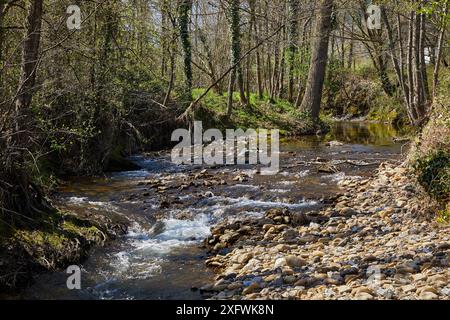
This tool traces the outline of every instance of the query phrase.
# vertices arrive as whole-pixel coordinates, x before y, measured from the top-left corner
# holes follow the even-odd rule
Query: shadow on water
[[[171,163],[168,155],[154,157],[139,155],[131,159],[144,168],[139,171],[119,173],[96,179],[74,179],[60,190],[59,204],[68,210],[89,212],[96,210],[107,214],[112,212],[120,214],[132,222],[128,234],[104,248],[97,248],[83,265],[82,282],[83,289],[71,291],[66,288],[67,275],[63,272],[38,276],[35,285],[25,292],[23,298],[54,299],[202,299],[200,293],[190,288],[199,287],[213,280],[214,274],[204,266],[204,261],[207,254],[200,244],[209,234],[210,227],[222,219],[240,219],[245,216],[261,217],[268,208],[285,207],[295,211],[313,210],[321,205],[321,199],[339,192],[337,182],[348,177],[362,177],[370,175],[381,161],[399,158],[402,146],[392,141],[397,132],[392,126],[372,123],[337,122],[332,125],[331,132],[324,137],[310,136],[282,142],[280,159],[281,165],[280,172],[274,176],[262,176],[257,174],[255,168],[250,166],[243,167],[229,166],[208,168],[209,177],[202,180],[200,184],[184,189],[169,189],[160,194],[147,186],[147,181],[158,179],[170,183],[181,183],[190,177],[200,175],[202,167],[177,166]],[[367,162],[371,165],[360,166],[342,164],[338,173],[319,172],[316,166],[309,164],[319,158],[329,161],[346,160]],[[229,183],[211,186],[204,185],[204,180],[224,179]],[[335,146],[330,146],[325,143],[334,140],[343,142]],[[161,206],[163,201],[171,203],[168,208]],[[247,178],[236,181],[240,175]]]

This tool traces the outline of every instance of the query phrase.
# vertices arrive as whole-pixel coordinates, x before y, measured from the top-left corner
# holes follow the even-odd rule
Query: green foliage
[[[417,159],[413,166],[418,177],[418,181],[432,197],[439,201],[447,201],[450,196],[450,153],[444,150],[432,151],[424,157]]]
[[[339,90],[342,86],[342,83],[344,79],[344,74],[346,70],[346,69],[342,67],[339,60],[335,58],[331,57],[329,59],[327,70],[328,76],[326,77],[324,85],[328,89],[331,94],[335,95]]]
[[[399,100],[394,97],[390,97],[385,94],[381,93],[380,95],[376,96],[373,102],[368,115],[367,119],[370,120],[383,122],[388,123],[400,123],[406,120],[406,114],[404,114],[404,109],[402,104]]]
[[[448,8],[450,0],[439,0],[437,1],[427,1],[423,7],[419,10],[419,12],[427,15],[431,15],[436,14],[444,18],[444,23],[448,23],[449,20],[450,22],[450,13],[444,9]]]
[[[288,47],[285,51],[285,58],[289,66],[292,73],[292,76],[296,77],[300,77],[305,82],[308,75],[310,60],[311,52],[310,48],[306,46],[298,48],[293,53]]]
[[[445,224],[450,223],[450,213],[449,209],[445,209],[443,210],[439,210],[437,216],[437,221],[440,223]]]
[[[258,98],[257,94],[252,93],[249,98],[250,106],[242,106],[235,109],[230,119],[226,119],[227,94],[219,95],[211,90],[202,101],[195,115],[196,119],[204,121],[204,126],[222,129],[229,128],[240,128],[244,129],[253,128],[265,128],[269,129],[274,128],[278,128],[282,132],[293,134],[310,133],[312,129],[312,125],[307,114],[298,110],[295,106],[288,101],[283,99],[276,99],[271,103],[268,96],[264,96],[262,100]],[[203,93],[204,89],[197,88],[193,90],[194,99]],[[235,92],[233,95],[233,100],[235,104],[239,104],[239,93]]]

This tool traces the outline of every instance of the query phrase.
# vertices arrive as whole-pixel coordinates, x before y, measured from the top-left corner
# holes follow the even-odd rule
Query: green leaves
[[[450,20],[450,13],[448,12],[449,0],[440,0],[436,1],[430,1],[425,4],[418,12],[430,16],[435,14],[441,17],[445,18],[443,23],[448,23]]]
[[[418,181],[432,197],[439,201],[445,201],[449,199],[450,195],[450,153],[444,150],[437,150],[439,151],[432,152],[426,156],[417,160],[413,166],[418,176]]]

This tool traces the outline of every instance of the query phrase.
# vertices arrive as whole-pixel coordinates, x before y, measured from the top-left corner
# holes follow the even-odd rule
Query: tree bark
[[[437,90],[439,83],[439,75],[440,63],[442,56],[443,47],[445,36],[447,20],[446,18],[448,11],[448,4],[446,1],[445,6],[445,7],[443,11],[443,15],[441,23],[441,29],[439,35],[436,54],[436,59],[433,74],[433,100],[436,98],[437,94]]]
[[[428,78],[426,67],[425,54],[425,45],[426,26],[425,22],[426,18],[425,14],[420,14],[420,30],[419,37],[420,41],[419,48],[419,56],[420,66],[422,87],[424,99],[424,103],[427,104],[430,100],[430,94]]]
[[[231,65],[236,64],[240,59],[241,52],[240,35],[240,0],[232,0],[230,10],[230,19],[231,53]],[[239,88],[240,98],[241,103],[245,105],[247,104],[247,101],[245,93],[243,78],[242,69],[239,63],[235,70],[233,70],[230,76],[230,81],[228,89],[228,99],[227,112],[230,116],[232,111],[233,105],[233,100],[232,98],[233,94],[234,84],[236,80]]]
[[[353,62],[354,48],[354,43],[353,39],[350,39],[348,57],[347,65],[348,69],[351,69],[353,66],[354,60]],[[350,16],[352,20],[351,23],[351,34],[353,35],[354,30],[354,26],[353,17]]]
[[[258,96],[261,101],[263,98],[263,90],[262,77],[261,64],[260,49],[256,49],[256,74],[257,78]],[[249,4],[251,16],[251,20],[253,21],[254,35],[256,41],[254,42],[259,42],[258,35],[259,26],[256,20],[256,9],[255,0],[249,0]]]
[[[4,2],[0,2],[0,68],[3,68],[3,62],[2,64],[3,58],[3,24],[4,16],[5,4]],[[0,72],[0,96],[3,96],[3,72]]]
[[[298,31],[299,2],[300,0],[288,0],[288,13],[289,19],[288,23],[289,27],[288,44],[288,92],[288,101],[293,102],[294,91],[295,59],[296,55],[298,51],[298,40],[299,36]]]
[[[163,78],[166,76],[167,70],[167,62],[166,55],[170,55],[170,50],[167,48],[171,45],[167,43],[168,34],[167,30],[169,25],[168,22],[169,18],[167,13],[168,9],[168,5],[167,0],[162,0],[161,7],[160,12],[161,10],[161,40],[160,38],[161,44],[162,55],[161,60],[161,75]]]
[[[216,70],[214,64],[212,51],[208,43],[207,37],[206,36],[202,29],[198,29],[199,39],[200,41],[203,45],[206,55],[207,63],[209,71],[208,74],[209,75],[211,79],[211,83],[216,83]],[[214,88],[215,92],[221,95],[222,94],[221,87],[218,83]]]
[[[395,50],[395,44],[394,40],[393,31],[387,15],[386,10],[384,6],[382,6],[381,9],[382,18],[387,30],[389,46],[390,53],[392,62],[396,76],[402,90],[402,94],[404,98],[407,108],[409,108],[408,94],[408,89],[406,85],[404,80],[403,69],[397,56]],[[403,53],[400,51],[400,55]]]
[[[333,9],[333,0],[322,0],[320,3],[319,11],[315,27],[314,38],[315,36],[312,47],[311,63],[304,97],[300,108],[305,111],[309,111],[311,117],[314,122],[318,121],[321,103],[323,86],[328,58],[328,53],[329,39],[331,27],[331,17]]]
[[[192,0],[183,0],[179,8],[179,19],[180,35],[183,51],[184,66],[185,80],[185,85],[188,99],[191,100],[192,98],[193,74],[192,69],[192,49],[190,37],[189,32],[190,14],[192,7]]]
[[[35,83],[36,75],[39,59],[39,53],[41,34],[41,28],[43,8],[43,0],[33,0],[30,4],[28,10],[28,14],[26,22],[26,37],[23,44],[21,75],[15,102],[16,120],[16,138],[19,145],[26,145],[28,137],[27,131],[30,114],[30,110]]]
[[[414,124],[417,118],[416,110],[415,110],[413,97],[414,87],[413,63],[413,37],[414,21],[415,13],[411,10],[409,17],[408,40],[407,64],[408,84],[409,89],[409,93],[408,100],[409,110],[408,114],[410,119],[411,124]]]
[[[422,63],[421,54],[421,19],[420,14],[414,14],[413,35],[413,52],[414,50],[413,58],[414,78],[414,105],[417,113],[416,126],[420,121],[425,113],[424,106],[425,96],[423,87],[424,87],[422,70],[421,61]]]

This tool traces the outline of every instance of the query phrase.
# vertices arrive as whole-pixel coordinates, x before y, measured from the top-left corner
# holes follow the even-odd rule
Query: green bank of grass
[[[411,150],[409,157],[410,163],[413,168],[418,182],[430,196],[439,203],[439,207],[436,213],[439,222],[450,223],[450,98],[448,95],[448,89],[450,86],[450,72],[443,72],[441,79],[441,85],[435,101],[431,107],[432,111],[429,121],[417,138]]]
[[[210,91],[201,101],[196,111],[195,116],[195,120],[202,120],[205,128],[216,128],[220,129],[235,128],[241,128],[245,130],[251,128],[256,129],[260,128],[267,129],[279,129],[282,135],[293,135],[310,134],[314,133],[318,130],[313,124],[306,113],[300,112],[291,102],[281,99],[276,99],[272,101],[266,96],[260,99],[257,94],[250,94],[250,105],[241,105],[239,99],[239,93],[233,93],[233,111],[230,118],[227,117],[227,104],[228,96],[226,93],[222,95]],[[195,99],[205,92],[204,88],[193,89],[193,98]]]

